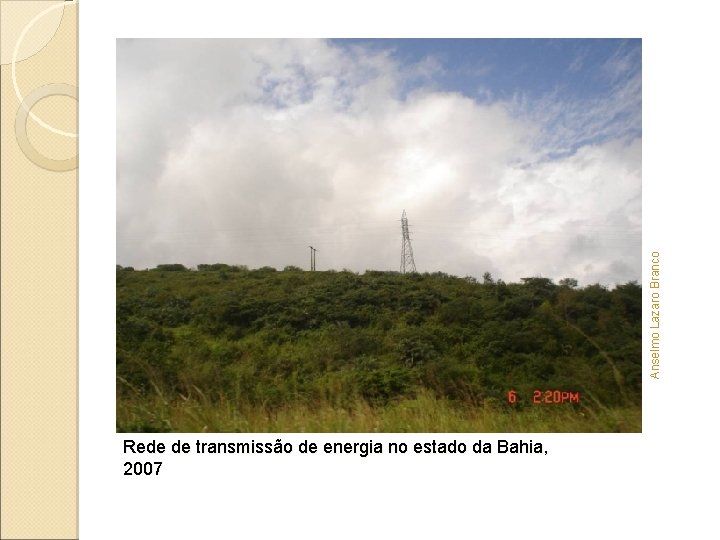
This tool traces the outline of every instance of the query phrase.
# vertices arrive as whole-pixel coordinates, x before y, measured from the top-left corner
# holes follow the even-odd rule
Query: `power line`
[[[280,230],[273,226],[254,226],[238,228],[198,228],[181,231],[153,230],[142,233],[128,234],[118,233],[116,239],[117,245],[134,245],[150,241],[186,244],[202,244],[234,241],[249,244],[304,245],[304,240],[309,234],[323,238],[325,243],[353,243],[362,238],[381,237],[392,232],[384,222],[362,221],[353,223],[339,223],[331,225],[306,226],[292,224]],[[496,240],[504,243],[531,238],[533,242],[552,242],[585,235],[594,241],[631,242],[640,242],[641,227],[618,228],[591,223],[583,224],[563,224],[553,227],[545,227],[540,224],[499,223],[495,226],[473,226],[465,220],[424,220],[413,224],[413,236],[417,239],[445,238],[450,235],[467,240],[475,238],[490,241]]]

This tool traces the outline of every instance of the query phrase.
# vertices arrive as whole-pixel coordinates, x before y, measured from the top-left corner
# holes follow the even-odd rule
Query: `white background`
[[[655,4],[645,11],[638,2],[510,2],[483,5],[478,2],[274,2],[263,8],[240,3],[146,1],[82,2],[80,9],[80,537],[84,539],[207,538],[406,538],[489,537],[510,538],[718,538],[720,526],[716,524],[718,471],[714,444],[717,424],[715,291],[717,205],[713,189],[718,179],[718,97],[716,18],[691,1],[671,10]],[[586,435],[552,434],[508,435],[309,435],[312,441],[390,441],[461,440],[467,444],[504,438],[542,441],[549,455],[496,455],[430,456],[352,455],[228,456],[164,455],[160,476],[123,476],[122,441],[129,436],[115,433],[115,39],[121,37],[643,37],[643,217],[644,371],[643,434]],[[649,253],[655,249],[661,253],[661,380],[649,379],[648,307]],[[135,440],[194,441],[197,435],[136,435]],[[258,435],[256,440],[301,442],[305,435]],[[205,435],[202,440],[247,440],[251,435]]]

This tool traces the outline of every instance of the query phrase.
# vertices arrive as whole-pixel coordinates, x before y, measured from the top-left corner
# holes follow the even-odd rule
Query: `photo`
[[[642,202],[642,40],[618,39],[116,39],[116,432],[247,433],[458,433],[641,432]]]

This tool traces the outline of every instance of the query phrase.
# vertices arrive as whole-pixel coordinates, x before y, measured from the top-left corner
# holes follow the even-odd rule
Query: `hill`
[[[640,431],[641,371],[641,287],[633,282],[609,290],[599,285],[578,288],[573,280],[562,280],[560,286],[545,278],[527,278],[520,283],[454,277],[442,273],[422,274],[370,271],[360,275],[348,271],[308,272],[292,267],[279,271],[268,267],[255,270],[219,264],[188,271],[181,265],[162,265],[151,271],[117,268],[117,431]]]

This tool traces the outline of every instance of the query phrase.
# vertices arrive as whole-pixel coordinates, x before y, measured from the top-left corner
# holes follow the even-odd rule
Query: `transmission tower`
[[[401,263],[401,273],[412,272],[416,272],[416,268],[410,238],[408,222],[405,210],[403,210],[401,221],[402,234],[403,238],[402,240]]]

